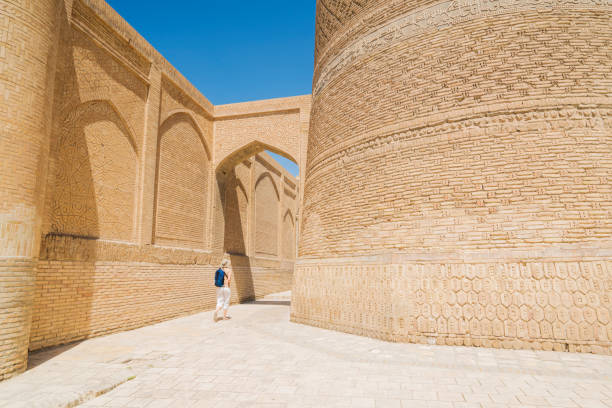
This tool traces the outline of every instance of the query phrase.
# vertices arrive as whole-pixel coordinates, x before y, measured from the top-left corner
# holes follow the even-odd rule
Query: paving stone
[[[252,303],[232,307],[233,320],[214,324],[209,313],[201,313],[130,331],[84,341],[55,355],[24,374],[0,384],[0,406],[46,407],[55,402],[75,398],[76,384],[84,395],[105,386],[105,380],[128,375],[135,377],[99,397],[85,402],[83,407],[256,407],[379,407],[383,406],[419,408],[500,408],[537,407],[612,408],[609,385],[612,380],[612,357],[597,355],[489,349],[392,343],[288,322],[289,308],[285,303],[260,304]],[[542,371],[541,365],[547,362],[557,362]]]

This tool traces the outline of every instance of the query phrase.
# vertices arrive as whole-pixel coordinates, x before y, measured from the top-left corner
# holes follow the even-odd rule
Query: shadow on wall
[[[224,242],[223,246],[224,252],[230,255],[231,264],[235,279],[234,283],[238,301],[242,302],[255,299],[255,291],[251,263],[247,253],[248,199],[248,195],[245,188],[236,175],[234,168],[225,175],[219,172],[217,175],[218,182],[224,199],[222,203],[224,223]]]
[[[147,96],[147,86],[136,77],[134,73],[111,57],[83,32],[73,29],[64,13],[60,27],[60,42],[55,87],[45,219],[36,278],[29,349],[33,350],[138,327],[213,306],[215,289],[209,288],[212,274],[209,256],[194,252],[135,245],[140,140],[135,138],[134,124],[143,122],[144,108]]]
[[[224,231],[223,239],[216,241],[215,246],[231,256],[239,294],[234,300],[244,301],[262,297],[272,293],[287,291],[291,289],[295,255],[295,222],[292,217],[296,210],[297,188],[296,182],[281,167],[274,159],[263,152],[266,148],[265,143],[253,142],[239,149],[221,161],[216,170],[218,197],[223,200],[215,206],[216,229]]]
[[[77,45],[89,51],[94,51],[86,39],[71,30],[67,15],[63,12],[60,21],[60,41],[68,46],[62,48],[58,56],[53,111],[54,120],[51,137],[48,190],[45,208],[47,221],[46,234],[42,239],[36,276],[29,350],[49,346],[49,338],[54,337],[53,344],[64,343],[85,338],[89,335],[95,274],[93,263],[67,262],[58,268],[56,260],[90,258],[95,260],[97,256],[95,240],[101,236],[98,208],[96,200],[97,189],[92,159],[95,149],[104,149],[103,140],[96,140],[98,127],[103,126],[108,132],[114,127],[116,135],[110,137],[124,138],[129,136],[122,134],[124,127],[117,119],[113,108],[103,101],[82,102],[78,83],[74,49]],[[52,357],[54,353],[46,353],[46,358]],[[109,75],[114,76],[113,70],[108,70]]]
[[[191,114],[175,113],[165,120],[154,135],[146,127],[147,102],[149,88],[135,71],[113,58],[84,31],[76,29],[64,13],[61,23],[52,114],[52,124],[41,247],[37,266],[29,345],[29,351],[44,349],[101,335],[132,329],[183,315],[215,308],[214,272],[224,251],[229,253],[235,275],[233,301],[247,301],[274,291],[288,290],[293,264],[272,256],[256,258],[250,221],[255,214],[251,179],[242,160],[264,149],[260,142],[237,152],[241,157],[229,157],[234,169],[217,180],[220,189],[212,194],[210,154],[201,130]],[[139,193],[150,176],[149,158],[143,151],[144,140],[153,141],[156,135],[159,141],[155,177],[158,182],[152,192],[155,208],[139,208]],[[80,2],[75,2],[76,15],[99,23]],[[210,233],[209,221],[214,217],[214,235]],[[141,196],[149,207],[150,193]],[[163,102],[163,87],[157,87]],[[150,231],[154,236],[151,242],[147,236]],[[52,355],[59,350],[41,355]]]

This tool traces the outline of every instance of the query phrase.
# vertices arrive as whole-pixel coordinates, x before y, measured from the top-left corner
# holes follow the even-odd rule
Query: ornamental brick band
[[[395,341],[612,353],[612,240],[612,115],[612,80],[610,2],[593,1],[336,1],[318,0],[314,87],[298,262],[292,300],[292,321]]]

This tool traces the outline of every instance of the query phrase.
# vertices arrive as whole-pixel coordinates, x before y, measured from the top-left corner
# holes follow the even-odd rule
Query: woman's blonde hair
[[[225,267],[225,266],[229,265],[230,261],[230,257],[228,253],[225,253],[223,257],[222,256],[221,267]]]

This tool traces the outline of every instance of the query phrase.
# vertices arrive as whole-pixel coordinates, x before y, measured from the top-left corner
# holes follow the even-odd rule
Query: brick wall
[[[187,314],[215,308],[216,294],[213,284],[214,274],[224,254],[205,248],[195,248],[176,241],[171,245],[146,245],[67,235],[47,234],[43,240],[35,278],[32,324],[29,345],[30,350],[61,344],[95,336],[134,328]],[[295,255],[279,256],[277,252],[260,254],[250,250],[256,241],[255,231],[260,231],[249,216],[252,212],[251,208],[259,208],[265,220],[279,216],[280,207],[294,213],[297,208],[296,180],[266,154],[261,154],[236,167],[234,174],[241,180],[238,187],[236,178],[227,188],[224,213],[227,220],[224,247],[229,252],[235,283],[232,289],[232,303],[249,300],[272,293],[289,290],[292,284]],[[261,190],[255,195],[251,178],[268,175],[270,171],[279,182],[294,186],[293,195],[280,199],[275,190]],[[284,245],[283,238],[295,241],[295,236],[284,235],[279,225],[262,224],[273,237],[267,244]],[[175,223],[176,231],[182,232],[181,223]],[[231,199],[238,193],[245,197]],[[249,186],[245,193],[241,185]],[[181,200],[167,202],[182,204]],[[186,213],[198,214],[195,210]]]
[[[43,177],[47,164],[51,112],[46,108],[50,105],[56,56],[56,34],[54,30],[58,17],[58,1],[4,1],[0,9],[0,93],[2,97],[0,104],[0,346],[0,381],[25,369],[27,354],[27,340],[29,336],[34,269],[38,250],[44,188]]]
[[[226,217],[225,232],[225,250],[229,253],[239,255],[246,255],[249,248],[249,226],[250,204],[252,196],[251,191],[251,174],[252,162],[248,160],[239,164],[235,167],[234,172],[226,187],[225,198],[225,213]]]
[[[276,187],[270,175],[265,173],[257,182],[255,189],[256,196],[255,229],[255,250],[257,254],[270,255],[274,256],[278,254],[278,228],[279,216],[278,201],[280,198]],[[276,196],[277,202],[268,203],[259,198],[266,196]]]
[[[262,151],[268,147],[304,163],[310,96],[304,96],[215,107],[201,94],[103,0],[10,1],[0,11],[0,48],[7,52],[0,53],[0,88],[6,99],[0,110],[0,293],[0,345],[0,380],[26,368],[27,351],[135,327],[214,307],[213,273],[226,252],[230,253],[235,269],[236,282],[232,300],[236,302],[290,289],[295,255],[278,249],[263,257],[255,255],[256,207],[260,219],[275,220],[270,237],[280,249],[289,233],[281,231],[281,212],[288,209],[296,215],[300,193],[298,182]],[[272,174],[278,191],[262,190],[255,194],[255,182],[264,170]],[[234,179],[225,184],[225,173],[218,168],[222,160]],[[283,195],[280,185],[289,185],[290,195]],[[257,148],[244,148],[256,138]]]
[[[205,249],[207,245],[208,219],[207,215],[211,192],[210,183],[210,157],[205,147],[202,137],[197,130],[189,115],[181,114],[173,116],[164,122],[160,129],[159,156],[157,180],[157,190],[155,232],[155,244]]]
[[[45,245],[55,249],[46,248],[44,258],[37,265],[32,316],[32,327],[29,342],[30,350],[66,343],[91,337],[135,328],[184,315],[214,309],[216,301],[216,292],[213,284],[215,271],[218,265],[209,253],[179,249],[150,248],[144,253],[135,246],[127,247],[123,244],[106,245],[92,241],[86,242],[73,238],[47,237]],[[232,289],[232,303],[254,299],[271,293],[288,290],[292,284],[293,263],[231,255],[234,282]],[[83,247],[95,245],[96,258],[84,259],[66,259],[63,252],[65,247],[78,246],[83,254]]]
[[[495,2],[387,1],[319,1],[317,16],[317,50],[300,245],[292,305],[292,320],[393,340],[506,347],[551,348],[610,353],[612,349],[609,294],[612,271],[610,266],[612,227],[612,147],[609,136],[612,126],[610,60],[612,29],[609,4],[593,1],[565,2],[505,1]]]

